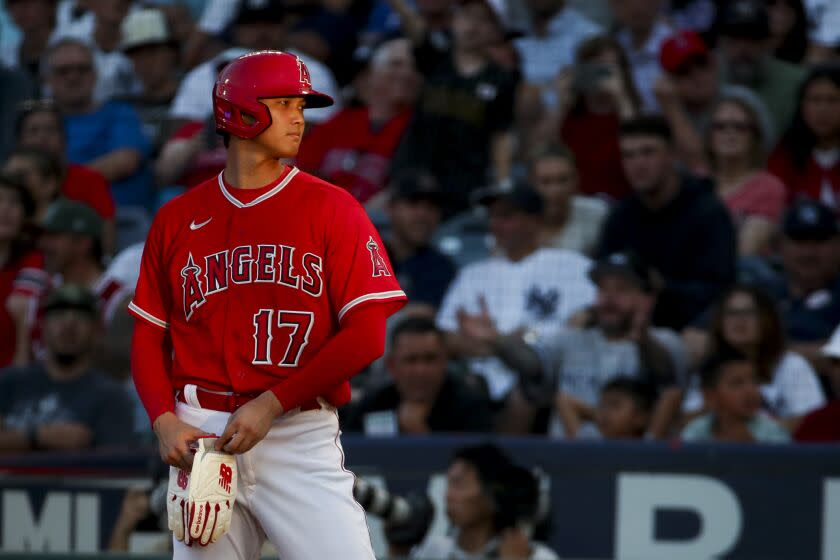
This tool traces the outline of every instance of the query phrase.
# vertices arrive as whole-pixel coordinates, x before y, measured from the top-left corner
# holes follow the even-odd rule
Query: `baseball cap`
[[[70,233],[90,236],[96,238],[101,237],[103,225],[103,221],[95,211],[87,205],[67,199],[59,199],[51,204],[48,209],[41,225],[45,231],[53,233]]]
[[[650,272],[641,259],[637,254],[631,251],[613,253],[598,260],[590,270],[589,275],[590,279],[596,284],[606,275],[617,275],[624,276],[636,282],[643,291],[647,292],[652,291],[653,287]]]
[[[430,173],[424,170],[417,169],[404,171],[394,178],[389,185],[389,189],[393,200],[408,200],[412,201],[427,200],[440,205],[444,203],[446,198],[445,194],[441,189],[437,179]]]
[[[840,234],[836,217],[833,210],[827,206],[817,201],[806,199],[800,199],[791,206],[783,218],[782,230],[785,236],[796,241],[824,241]]]
[[[87,288],[74,284],[65,284],[52,290],[47,296],[42,306],[45,314],[58,309],[75,309],[87,312],[92,315],[96,315],[97,311],[97,302],[96,298]]]
[[[482,205],[488,206],[498,201],[503,201],[520,211],[527,214],[538,215],[543,212],[544,203],[542,197],[527,183],[520,181],[515,183],[510,188],[494,187],[482,190],[477,193],[476,201]]]
[[[164,13],[157,9],[143,9],[129,14],[123,21],[121,27],[121,41],[119,49],[123,51],[129,51],[143,46],[161,44],[174,44]]]
[[[233,22],[236,25],[244,25],[258,23],[282,23],[285,19],[289,11],[283,0],[244,0],[241,5]]]
[[[719,29],[720,35],[725,36],[752,39],[767,39],[770,35],[769,16],[765,0],[734,0],[725,3],[719,19]]]
[[[675,73],[679,71],[691,60],[700,57],[708,56],[709,50],[701,36],[697,32],[689,30],[682,30],[669,37],[663,44],[660,50],[660,62],[663,69],[669,73]]]
[[[831,358],[840,359],[840,325],[834,331],[830,339],[821,349],[821,353],[825,356]]]

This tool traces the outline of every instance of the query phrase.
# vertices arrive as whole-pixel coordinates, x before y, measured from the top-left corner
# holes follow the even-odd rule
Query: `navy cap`
[[[833,210],[820,202],[808,199],[800,199],[789,208],[783,219],[782,229],[785,236],[791,239],[801,241],[822,241],[830,239],[840,234],[837,219]]]
[[[589,275],[590,279],[596,284],[606,275],[620,275],[629,278],[638,284],[641,289],[646,292],[653,291],[653,286],[652,277],[650,271],[636,253],[629,251],[613,253],[598,260],[590,270]]]
[[[488,206],[498,201],[503,201],[518,210],[528,214],[537,215],[542,214],[544,206],[543,200],[541,196],[530,184],[519,181],[509,188],[504,188],[498,187],[486,189],[478,192],[477,203]]]

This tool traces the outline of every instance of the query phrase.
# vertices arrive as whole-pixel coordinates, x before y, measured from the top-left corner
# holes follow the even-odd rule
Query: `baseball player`
[[[363,511],[353,499],[353,475],[344,469],[336,408],[350,400],[348,379],[383,353],[386,318],[405,304],[406,296],[397,283],[379,236],[360,205],[345,191],[280,162],[297,154],[304,128],[304,108],[329,106],[333,99],[312,89],[308,70],[297,56],[277,51],[259,51],[234,60],[220,73],[213,95],[216,125],[228,146],[227,166],[220,175],[166,204],[155,217],[144,250],[140,277],[130,310],[138,319],[132,346],[133,379],[158,436],[161,456],[171,467],[167,503],[176,559],[254,559],[267,537],[284,560],[333,558],[374,559]]]

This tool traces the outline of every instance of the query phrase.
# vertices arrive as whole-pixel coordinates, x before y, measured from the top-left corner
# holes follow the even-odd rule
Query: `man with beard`
[[[627,252],[612,254],[598,261],[590,272],[590,277],[597,285],[596,303],[589,313],[589,325],[582,329],[566,329],[529,346],[518,337],[501,335],[488,315],[474,315],[462,323],[462,333],[470,339],[492,347],[495,354],[509,367],[519,373],[522,390],[533,400],[539,400],[542,395],[554,394],[557,408],[572,406],[580,419],[591,421],[595,419],[595,411],[602,386],[616,376],[621,375],[642,379],[658,387],[660,391],[650,430],[653,435],[664,436],[681,398],[677,383],[685,378],[688,362],[685,350],[677,333],[669,329],[650,327],[650,318],[654,300],[655,280],[636,254]],[[558,420],[552,420],[549,430],[552,435],[577,436],[576,430],[567,430]]]
[[[0,371],[0,453],[42,450],[76,450],[119,444],[132,432],[132,408],[128,396],[120,386],[92,368],[96,340],[100,333],[95,296],[80,286],[67,284],[53,291],[47,298],[44,305],[43,334],[46,350],[43,361],[24,367],[13,367]]]
[[[736,0],[726,4],[718,22],[720,34],[720,52],[724,78],[727,83],[750,88],[760,97],[774,118],[775,130],[781,131],[787,128],[793,117],[798,90],[807,69],[773,58],[771,54],[769,15],[764,0]]]

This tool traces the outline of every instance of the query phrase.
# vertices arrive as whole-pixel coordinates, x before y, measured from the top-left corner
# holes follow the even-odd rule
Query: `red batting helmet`
[[[269,109],[259,100],[265,98],[288,97],[302,97],[306,99],[306,107],[311,108],[325,107],[333,104],[333,99],[329,96],[312,89],[309,71],[303,61],[295,55],[279,51],[269,51],[265,50],[247,54],[232,61],[221,71],[214,88],[214,112],[217,130],[227,132],[238,137],[246,139],[254,138],[270,126],[272,121]],[[255,118],[254,124],[247,124],[242,117],[243,113]]]

